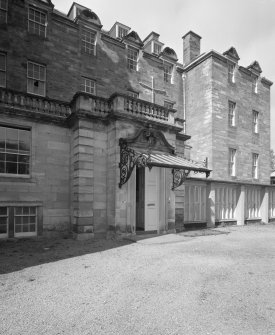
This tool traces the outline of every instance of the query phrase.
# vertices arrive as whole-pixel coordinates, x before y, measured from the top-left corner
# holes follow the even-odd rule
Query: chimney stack
[[[183,64],[186,65],[193,61],[194,59],[200,55],[200,41],[201,37],[195,33],[191,31],[190,31],[182,37],[183,41]]]

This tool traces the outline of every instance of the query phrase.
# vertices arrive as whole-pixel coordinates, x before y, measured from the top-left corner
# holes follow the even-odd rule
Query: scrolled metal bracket
[[[132,149],[128,147],[126,141],[123,141],[123,139],[120,139],[119,146],[120,144],[120,161],[119,165],[120,171],[120,177],[119,188],[121,188],[123,184],[125,184],[129,179],[135,166],[140,167],[145,167],[147,166],[150,159],[150,155],[146,157],[145,155],[138,153],[137,153]]]
[[[177,187],[181,186],[186,179],[190,172],[190,170],[178,169],[172,169],[173,179],[172,191],[173,189],[174,191]]]

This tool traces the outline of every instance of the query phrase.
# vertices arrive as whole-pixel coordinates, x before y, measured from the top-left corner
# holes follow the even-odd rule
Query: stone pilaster
[[[260,210],[262,221],[262,223],[267,224],[269,221],[269,192],[267,187],[263,187],[262,192],[262,198]]]
[[[244,225],[245,221],[245,186],[243,185],[242,184],[239,188],[238,196],[237,201],[236,211],[237,225]]]
[[[211,183],[210,182],[207,186],[207,199],[206,197],[207,205],[206,213],[207,217],[207,226],[208,228],[215,227],[215,204],[216,198],[214,185]]]
[[[86,239],[94,237],[93,203],[94,201],[93,197],[94,179],[93,173],[94,171],[94,136],[93,125],[89,120],[76,120],[73,130],[72,150],[73,154],[72,159],[73,180],[72,187],[73,225],[73,232],[76,239]]]

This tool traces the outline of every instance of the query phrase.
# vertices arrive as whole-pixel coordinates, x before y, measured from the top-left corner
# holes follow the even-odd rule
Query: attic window
[[[159,55],[161,51],[161,45],[155,42],[153,42],[152,45],[152,53],[153,53],[157,55]]]
[[[127,35],[128,31],[128,30],[118,25],[117,28],[117,37],[122,39],[123,37]]]

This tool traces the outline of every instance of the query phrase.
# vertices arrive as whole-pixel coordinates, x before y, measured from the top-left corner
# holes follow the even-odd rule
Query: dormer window
[[[161,50],[161,45],[155,42],[152,42],[152,53],[158,55],[160,54]]]
[[[88,29],[89,28],[84,28],[82,29],[81,40],[81,48],[84,53],[86,53],[94,55],[96,54],[96,33],[97,35],[96,31]]]
[[[228,80],[230,83],[234,83],[235,81],[235,73],[234,75],[235,69],[235,65],[231,63],[228,63]]]
[[[7,18],[8,4],[8,0],[0,0],[0,23],[7,23]]]
[[[172,64],[168,62],[164,62],[163,64],[164,70],[164,80],[165,82],[170,83],[172,82],[172,78],[173,64]]]
[[[28,14],[28,31],[31,33],[44,37],[46,37],[47,17],[45,13],[31,7],[29,7]]]
[[[118,25],[117,28],[117,37],[121,39],[125,36],[127,35],[128,31],[127,29],[123,28],[123,27]]]

